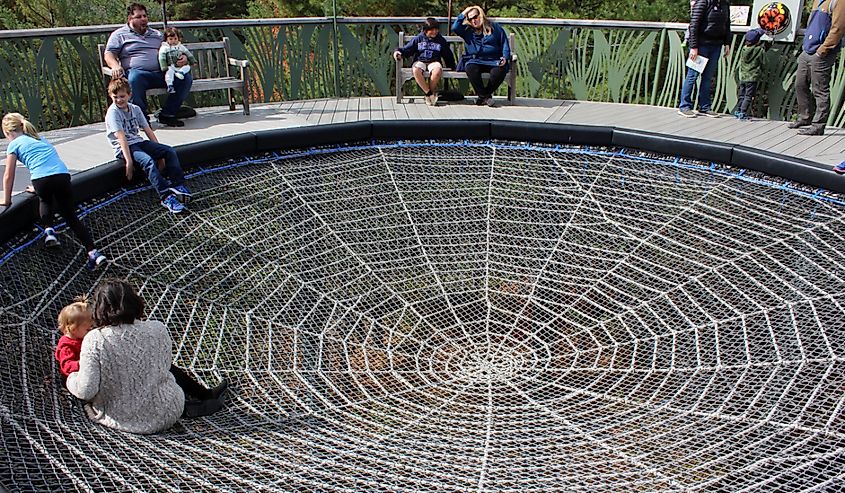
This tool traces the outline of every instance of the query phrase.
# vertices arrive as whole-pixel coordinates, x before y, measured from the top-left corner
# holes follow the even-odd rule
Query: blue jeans
[[[165,81],[164,72],[158,71],[150,71],[136,68],[128,70],[128,80],[132,93],[131,102],[139,107],[145,115],[149,114],[146,102],[146,90],[153,88],[163,88],[167,87]],[[174,117],[182,104],[187,98],[192,84],[192,77],[190,73],[186,73],[184,79],[174,81],[174,85],[175,93],[168,94],[166,101],[161,110],[161,115]]]
[[[708,58],[708,62],[702,74],[689,67],[682,87],[681,94],[680,109],[693,109],[692,93],[697,77],[701,75],[701,80],[698,94],[699,100],[699,109],[702,111],[711,111],[711,85],[718,66],[718,61],[721,54],[722,44],[701,44],[698,48],[698,55]]]
[[[162,198],[169,194],[168,188],[184,184],[184,175],[177,155],[174,149],[167,145],[146,140],[129,146],[134,162],[144,171],[150,182]],[[165,165],[163,174],[158,170],[156,160],[164,157]]]

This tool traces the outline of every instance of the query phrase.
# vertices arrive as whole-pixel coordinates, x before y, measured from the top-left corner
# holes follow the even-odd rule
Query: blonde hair
[[[39,135],[35,126],[27,120],[19,113],[9,113],[4,116],[2,120],[2,127],[4,131],[9,133],[14,132],[20,132],[33,138],[40,139]]]
[[[478,13],[478,15],[482,25],[482,29],[484,36],[492,34],[492,26],[491,21],[487,18],[485,12],[479,5],[475,5],[468,8],[470,10],[475,9]],[[469,15],[467,15],[464,20],[462,24],[472,27],[471,23],[468,19]]]
[[[64,307],[60,312],[58,316],[58,328],[62,334],[69,335],[70,328],[74,327],[84,321],[89,321],[93,320],[92,308],[87,297],[85,295],[74,298],[74,302]]]

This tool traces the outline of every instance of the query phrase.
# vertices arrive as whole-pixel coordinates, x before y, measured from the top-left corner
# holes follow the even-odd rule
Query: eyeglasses
[[[477,16],[469,17],[468,15],[467,20],[471,22],[479,18],[479,15],[475,15]]]

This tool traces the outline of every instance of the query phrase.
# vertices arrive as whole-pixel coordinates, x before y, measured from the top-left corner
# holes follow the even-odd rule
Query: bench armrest
[[[247,60],[242,60],[233,58],[229,57],[227,62],[231,65],[236,66],[243,68],[249,67],[249,61]]]
[[[513,59],[510,61],[515,62],[517,61],[517,54],[513,53],[511,57]]]
[[[101,69],[102,74],[105,76],[112,77],[112,70],[110,67],[106,66],[102,66]]]

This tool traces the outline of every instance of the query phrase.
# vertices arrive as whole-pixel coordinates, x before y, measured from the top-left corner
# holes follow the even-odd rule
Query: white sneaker
[[[431,97],[431,106],[436,106],[438,101],[438,93],[434,92]]]
[[[432,96],[424,95],[424,97],[425,101],[428,106],[432,106],[434,105],[432,101],[433,95]]]
[[[45,228],[45,238],[44,243],[46,247],[51,248],[55,248],[60,246],[60,243],[56,235],[54,230],[51,228]]]

